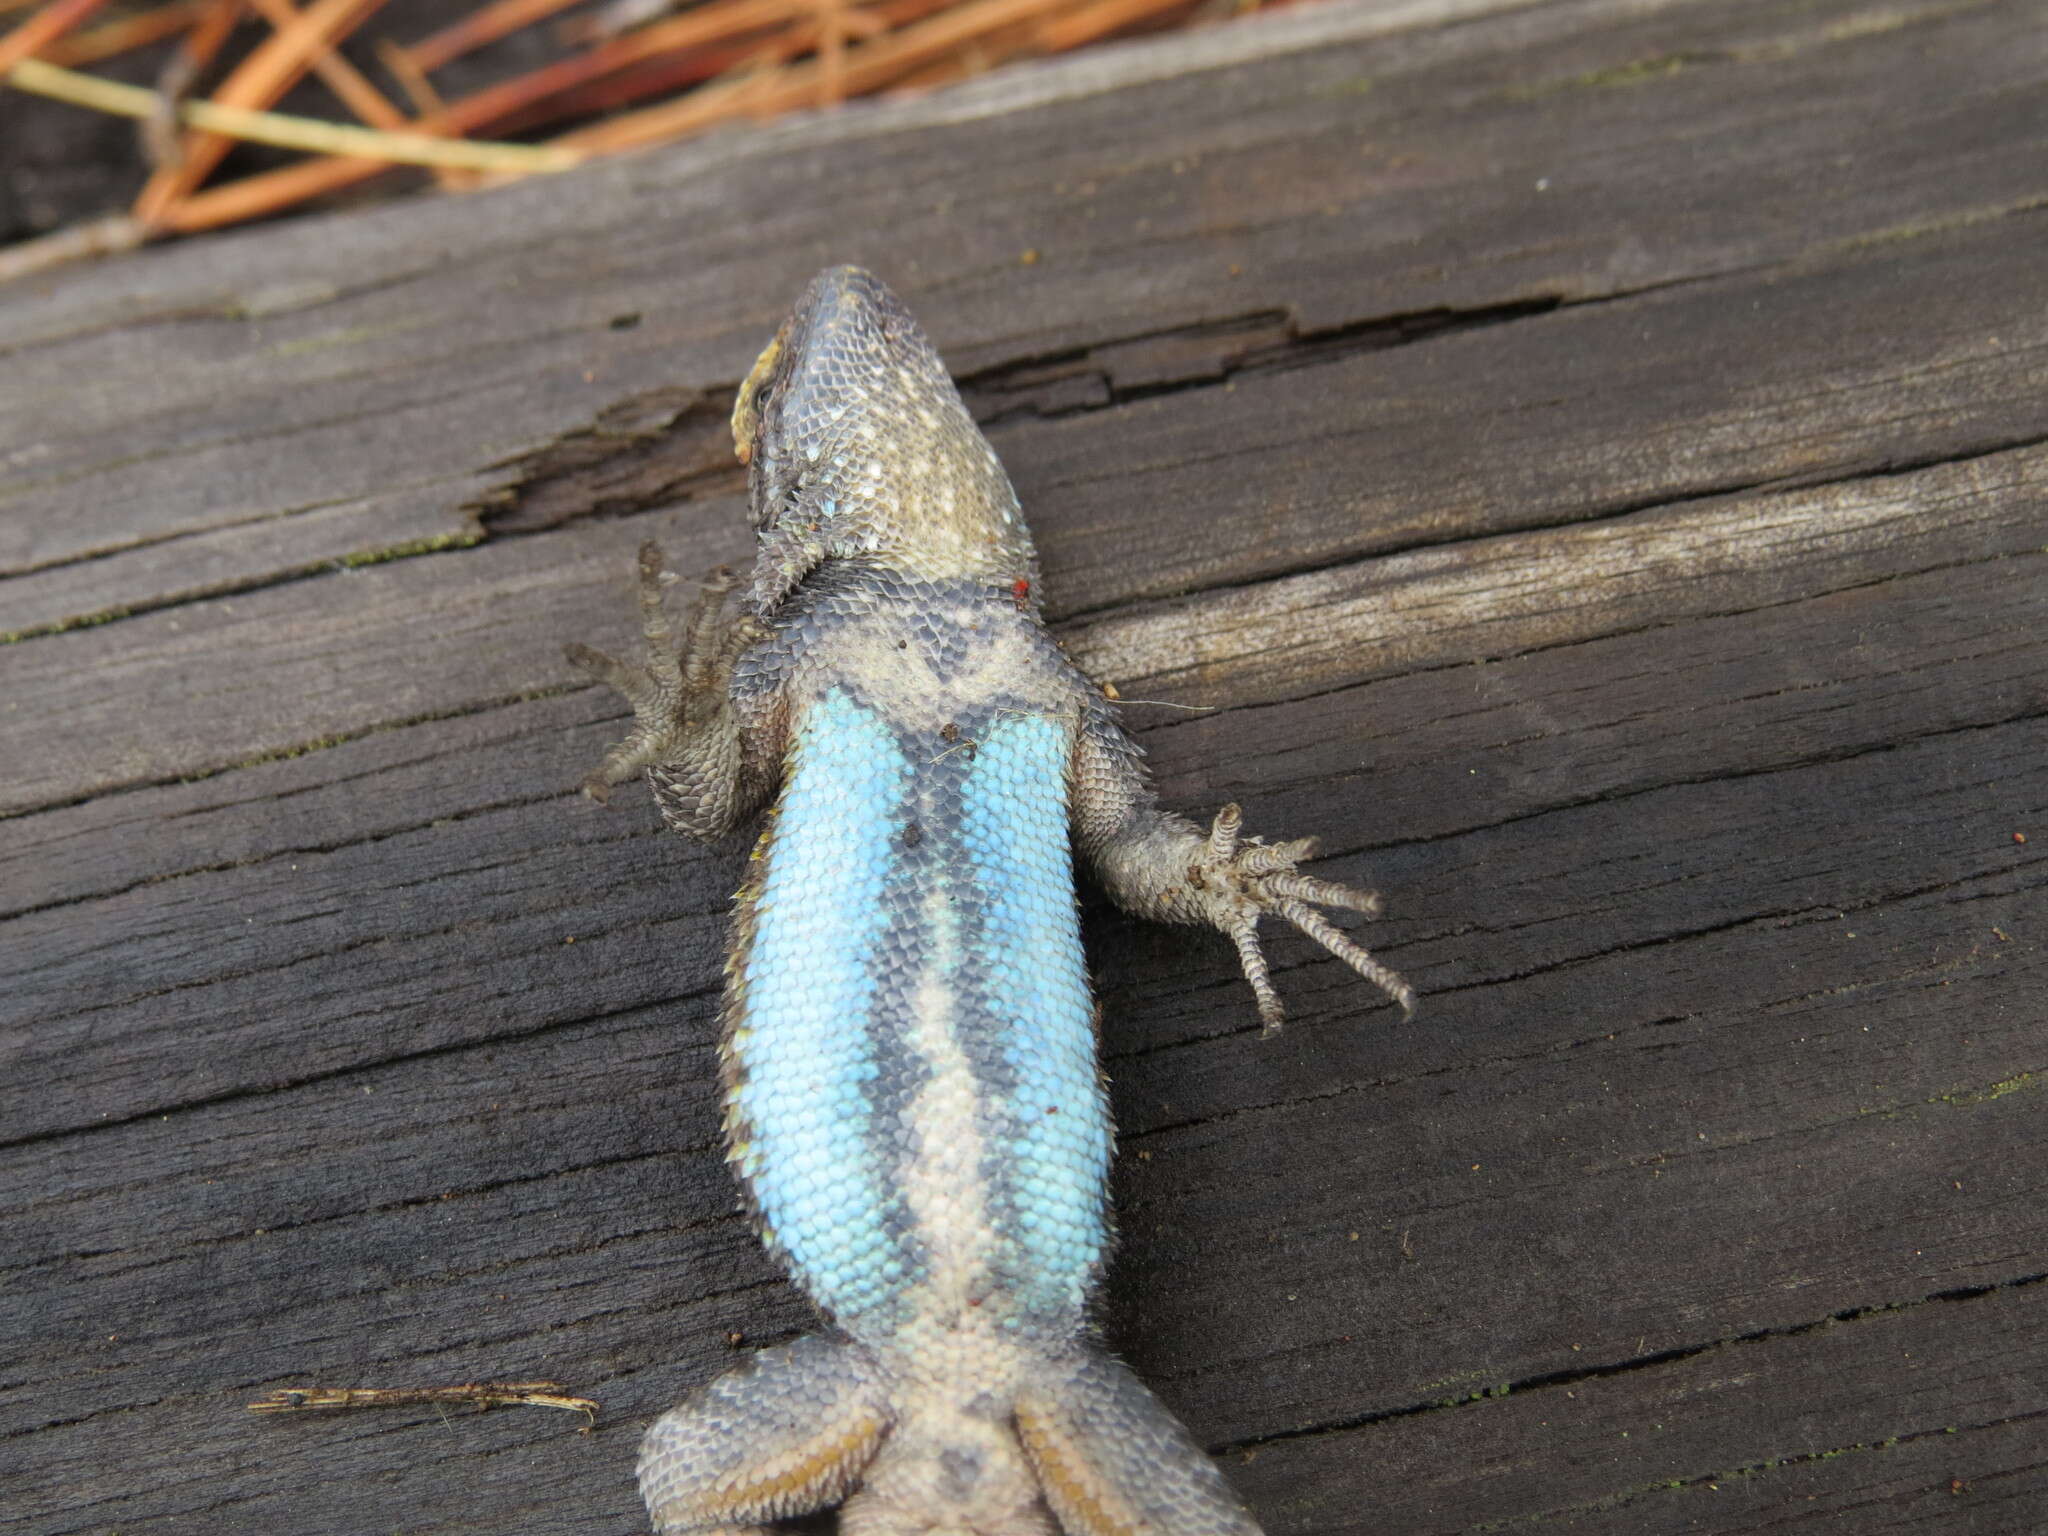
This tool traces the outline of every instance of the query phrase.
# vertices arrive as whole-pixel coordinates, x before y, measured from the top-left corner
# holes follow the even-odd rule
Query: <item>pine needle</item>
[[[527,173],[563,171],[581,162],[584,156],[572,148],[492,143],[440,138],[417,132],[391,132],[192,100],[180,107],[179,118],[193,127],[234,139],[389,163]],[[120,116],[144,119],[155,111],[156,93],[30,59],[15,65],[6,82],[22,90]]]

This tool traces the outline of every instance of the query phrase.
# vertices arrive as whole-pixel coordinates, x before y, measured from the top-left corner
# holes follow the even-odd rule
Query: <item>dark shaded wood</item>
[[[1342,1436],[1278,1442],[1233,1465],[1236,1478],[1297,1517],[1297,1528],[1344,1532],[1554,1529],[1617,1535],[1647,1530],[1780,1531],[1849,1527],[1862,1532],[2022,1532],[2038,1529],[2044,1509],[2038,1402],[2048,1295],[2038,1286],[1857,1316],[1799,1332],[1742,1338],[1628,1372],[1583,1374],[1531,1394],[1486,1395],[1483,1387],[1450,1412],[1425,1412]],[[1788,1440],[1758,1434],[1786,1403],[1798,1403],[1799,1426]]]
[[[1255,831],[1322,834],[1325,871],[1387,892],[1371,941],[1425,993],[1413,1025],[1303,940],[1272,940],[1290,1029],[1262,1041],[1226,943],[1088,910],[1123,1150],[1106,1329],[1281,1532],[2035,1531],[2048,1523],[2041,1316],[2048,1265],[2042,848],[2048,847],[2048,459],[2039,219],[2047,42],[2023,5],[1472,3],[1287,16],[612,165],[550,183],[255,232],[66,275],[0,315],[0,534],[12,574],[0,587],[0,1018],[0,1504],[26,1533],[637,1530],[631,1451],[645,1420],[745,1351],[812,1325],[739,1216],[719,1148],[713,1050],[725,913],[745,850],[684,845],[635,793],[600,811],[570,792],[621,718],[558,660],[561,641],[625,642],[632,548],[653,534],[682,568],[744,557],[748,539],[718,425],[731,385],[809,267],[850,256],[883,265],[945,345],[1027,499],[1064,642],[1124,694],[1169,800],[1197,811],[1238,799]],[[412,1386],[549,1377],[605,1403],[594,1435],[546,1412],[257,1417],[240,1405],[289,1384]]]
[[[2035,85],[2048,64],[2012,4],[1871,10],[1868,3],[1661,5],[1623,15],[1590,0],[1509,12],[1488,24],[1385,33],[1367,8],[1285,65],[1196,70],[1115,90],[1076,88],[1033,112],[959,106],[946,132],[916,132],[916,113],[848,114],[846,128],[649,158],[435,208],[389,211],[153,256],[119,278],[60,276],[0,317],[0,351],[12,383],[0,421],[0,498],[32,497],[44,514],[0,528],[0,571],[19,574],[0,633],[262,581],[341,559],[467,536],[538,454],[682,392],[736,383],[784,301],[819,264],[857,258],[894,278],[964,372],[1095,350],[1111,385],[1156,387],[1158,333],[1264,316],[1295,336],[1386,332],[1390,318],[1599,299],[1805,259],[1838,248],[1901,252],[1913,233],[2039,206]],[[1757,364],[1795,367],[1813,343],[1792,335],[1701,370],[1703,388],[1738,391]],[[1882,342],[1888,326],[1843,315],[1821,351]],[[1659,338],[1642,352],[1690,351],[1698,339]],[[742,298],[723,275],[743,265],[754,279]],[[1469,434],[1477,401],[1465,393],[1454,418]]]

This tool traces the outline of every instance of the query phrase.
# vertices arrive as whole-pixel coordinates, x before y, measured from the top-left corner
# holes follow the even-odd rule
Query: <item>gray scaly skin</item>
[[[1375,897],[1295,872],[1313,843],[1242,840],[1234,805],[1206,831],[1159,807],[1113,709],[1040,627],[1036,558],[1009,482],[917,324],[889,290],[867,272],[843,267],[817,277],[743,385],[733,422],[760,542],[750,581],[714,574],[678,642],[664,618],[660,553],[644,548],[639,569],[647,658],[637,669],[573,645],[570,659],[628,696],[637,726],[586,781],[593,796],[643,770],[670,825],[700,840],[722,837],[774,802],[742,892],[728,967],[723,1052],[729,1155],[763,1235],[830,1321],[830,1331],[759,1353],[654,1424],[640,1454],[640,1485],[661,1536],[756,1536],[769,1521],[839,1505],[848,1536],[1256,1536],[1257,1527],[1206,1456],[1130,1372],[1096,1347],[1087,1310],[1111,1241],[1105,1183],[1112,1142],[1072,890],[1076,852],[1119,904],[1153,918],[1214,926],[1234,939],[1268,1031],[1282,1016],[1253,929],[1265,915],[1290,921],[1409,1008],[1413,993],[1314,909],[1376,910]]]

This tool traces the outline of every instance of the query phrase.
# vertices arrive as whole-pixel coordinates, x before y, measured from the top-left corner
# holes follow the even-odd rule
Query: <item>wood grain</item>
[[[1062,641],[1122,694],[1168,800],[1197,812],[1236,799],[1257,833],[1322,835],[1324,871],[1386,893],[1369,941],[1424,992],[1412,1024],[1302,939],[1270,941],[1290,1026],[1264,1041],[1226,943],[1087,908],[1122,1150],[1106,1333],[1225,1463],[1272,1533],[2032,1531],[2048,1524],[2043,1375],[2048,789],[2048,278],[2039,260],[2048,41],[2024,4],[1551,3],[1325,7],[612,163],[532,186],[291,223],[63,275],[0,318],[0,1009],[0,1507],[33,1535],[640,1530],[631,1454],[645,1420],[748,1350],[813,1326],[740,1217],[720,1153],[713,1058],[725,915],[745,846],[686,846],[636,793],[601,811],[571,792],[623,721],[559,660],[563,640],[626,641],[632,548],[655,535],[683,569],[744,557],[748,539],[718,421],[749,356],[812,266],[860,258],[898,282],[948,353],[1025,496]],[[240,1405],[283,1385],[414,1386],[549,1377],[604,1402],[597,1432],[533,1411],[255,1416]]]
[[[32,500],[43,514],[0,524],[0,570],[17,575],[0,632],[66,622],[475,532],[479,509],[518,479],[506,466],[669,391],[734,385],[784,302],[816,266],[852,257],[892,276],[962,370],[979,373],[1254,317],[1275,317],[1304,339],[1385,330],[1406,316],[1487,312],[1533,301],[1577,303],[1798,262],[1840,246],[1894,256],[1916,233],[2038,206],[2035,97],[2045,60],[2021,4],[1872,9],[1866,0],[1839,0],[1794,12],[1755,0],[1745,5],[1577,3],[1510,12],[1491,23],[1385,36],[1372,8],[1284,66],[1207,67],[915,133],[881,112],[748,145],[715,144],[462,200],[224,240],[229,260],[174,249],[95,278],[63,276],[0,316],[10,387],[0,415],[0,506]],[[1705,388],[1741,389],[1748,365],[1805,358],[1813,343],[1796,335],[1703,370]],[[1840,315],[1822,349],[1886,339],[1881,323]],[[744,300],[725,277],[738,263],[757,276]],[[1158,382],[1126,355],[1121,375],[1132,388]],[[1966,283],[1941,290],[1958,303],[1988,297]]]

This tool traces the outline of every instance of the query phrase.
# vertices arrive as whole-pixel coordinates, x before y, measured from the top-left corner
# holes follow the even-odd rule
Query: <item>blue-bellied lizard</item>
[[[1214,926],[1234,939],[1268,1029],[1282,1016],[1254,930],[1263,915],[1290,921],[1403,1003],[1413,993],[1314,909],[1375,910],[1373,896],[1296,872],[1313,843],[1242,840],[1234,805],[1206,831],[1158,806],[1113,708],[1041,628],[1036,557],[1008,479],[924,335],[898,299],[869,273],[841,267],[816,278],[740,389],[733,423],[760,542],[750,582],[714,575],[678,643],[663,615],[661,555],[643,548],[639,580],[648,656],[637,669],[577,646],[571,660],[627,694],[638,723],[585,784],[594,796],[644,769],[669,824],[697,838],[719,838],[774,802],[739,899],[725,997],[723,1053],[729,1155],[764,1238],[828,1319],[831,1331],[763,1351],[654,1423],[640,1453],[640,1485],[661,1536],[734,1536],[839,1502],[847,1536],[1256,1536],[1253,1520],[1185,1430],[1092,1338],[1088,1308],[1112,1238],[1105,1190],[1112,1138],[1077,920],[1075,853],[1121,906],[1155,918]]]

